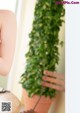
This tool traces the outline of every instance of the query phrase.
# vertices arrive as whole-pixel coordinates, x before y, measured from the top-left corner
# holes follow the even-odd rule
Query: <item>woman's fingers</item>
[[[64,81],[64,75],[56,73],[57,72],[52,72],[47,70],[45,71],[44,72],[45,75],[43,77],[42,85],[46,87],[52,88],[59,91],[64,91],[65,87],[65,81],[64,83],[65,79]]]
[[[57,78],[61,79],[65,79],[64,75],[63,74],[59,74],[55,72],[50,72],[52,71],[45,70],[44,73],[46,75]]]
[[[64,81],[56,78],[54,78],[47,76],[43,76],[43,80],[51,83],[54,83],[59,85],[64,86]]]
[[[46,87],[52,88],[59,91],[64,91],[64,87],[58,86],[60,85],[53,84],[46,82],[42,82],[42,85]]]
[[[1,44],[1,39],[0,42]]]

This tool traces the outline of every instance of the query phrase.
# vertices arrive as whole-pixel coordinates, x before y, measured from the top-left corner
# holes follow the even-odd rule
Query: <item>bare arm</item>
[[[0,51],[1,49],[0,56],[0,75],[7,75],[9,73],[11,66],[14,54],[15,47],[16,37],[16,20],[15,16],[12,12],[8,11],[0,11],[0,15],[1,19],[0,18],[1,23],[0,21],[1,25],[1,44],[0,48],[1,46]]]

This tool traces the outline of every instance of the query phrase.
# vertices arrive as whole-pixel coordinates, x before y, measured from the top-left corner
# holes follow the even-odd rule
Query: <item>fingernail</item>
[[[45,75],[47,72],[47,70],[45,70],[44,73]]]

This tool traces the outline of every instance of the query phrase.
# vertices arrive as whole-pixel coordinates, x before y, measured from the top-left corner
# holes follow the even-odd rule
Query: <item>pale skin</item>
[[[16,39],[16,35],[17,27],[16,18],[14,14],[15,13],[10,12],[12,11],[4,10],[0,10],[0,75],[3,75],[4,76],[9,74],[11,67],[14,55],[15,47]]]
[[[59,74],[59,73],[46,70],[44,72],[43,80],[42,85],[43,83],[43,86],[55,89],[58,91],[64,91],[65,89],[65,78],[63,74]],[[50,82],[50,83],[49,84],[49,82]]]

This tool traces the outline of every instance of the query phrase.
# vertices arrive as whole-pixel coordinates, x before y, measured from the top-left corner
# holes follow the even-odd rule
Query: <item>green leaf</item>
[[[27,51],[25,55],[26,63],[25,70],[21,77],[20,83],[21,83],[23,88],[25,88],[28,93],[28,94],[31,98],[34,95],[40,95],[41,93],[42,87],[43,89],[42,83],[43,71],[47,69],[48,70],[52,71],[56,71],[56,66],[59,62],[59,47],[62,46],[63,46],[63,41],[60,41],[59,36],[59,32],[63,22],[64,22],[63,18],[62,17],[64,16],[65,12],[63,4],[59,5],[55,3],[57,1],[55,0],[37,0],[36,6],[35,7],[34,18],[32,26],[32,29],[29,35],[30,40],[29,44],[29,48],[28,53]],[[51,97],[51,98],[55,96],[56,94],[56,90],[51,88],[48,88],[44,87],[44,92],[43,90],[42,95]],[[64,0],[59,0],[62,1]]]

